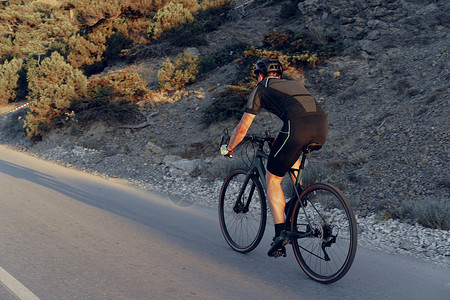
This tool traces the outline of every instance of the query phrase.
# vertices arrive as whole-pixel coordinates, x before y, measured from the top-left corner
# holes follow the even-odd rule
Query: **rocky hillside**
[[[426,221],[429,214],[434,214],[431,219],[441,219],[440,227],[450,227],[449,134],[450,89],[449,54],[450,3],[444,0],[401,0],[345,0],[337,2],[322,0],[299,1],[297,13],[289,19],[281,18],[279,12],[282,4],[251,6],[246,7],[245,16],[237,18],[208,35],[209,45],[192,50],[204,55],[238,40],[257,45],[261,43],[262,36],[275,29],[311,32],[318,41],[327,37],[344,42],[346,48],[340,56],[329,59],[305,74],[305,84],[323,105],[329,116],[330,129],[329,139],[323,149],[313,155],[311,161],[322,178],[340,186],[361,214],[374,211],[411,221]],[[143,108],[143,113],[149,116],[147,126],[140,128],[111,127],[98,123],[54,131],[33,146],[20,135],[20,124],[16,121],[22,112],[9,115],[3,123],[1,140],[51,159],[108,175],[147,182],[159,177],[159,182],[169,181],[168,176],[185,176],[185,180],[198,180],[199,176],[208,178],[223,177],[227,165],[239,163],[239,159],[230,162],[218,157],[217,148],[222,128],[235,126],[236,120],[209,125],[202,123],[201,112],[229,81],[236,69],[232,64],[214,71],[176,96],[178,101],[167,99],[166,104]],[[156,75],[157,66],[164,58],[150,58],[125,67],[142,73],[151,85]],[[264,129],[270,129],[275,135],[280,126],[279,121],[267,113],[261,113],[255,121],[250,133],[262,133]]]
[[[417,211],[431,209],[431,205],[442,205],[440,209],[449,210],[449,134],[450,89],[449,54],[449,36],[450,4],[446,1],[355,1],[347,0],[334,5],[326,1],[304,1],[299,4],[307,28],[344,40],[349,46],[341,57],[330,60],[326,65],[308,74],[308,83],[325,105],[329,114],[331,127],[330,142],[321,157],[330,158],[348,182],[348,193],[353,193],[353,200],[357,203],[366,203],[386,210],[392,215],[406,217],[405,210],[412,209]]]

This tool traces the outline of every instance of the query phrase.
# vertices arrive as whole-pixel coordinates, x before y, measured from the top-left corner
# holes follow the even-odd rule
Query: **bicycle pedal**
[[[286,257],[286,253],[285,249],[279,249],[275,252],[274,256],[275,258],[282,257]]]
[[[286,250],[283,246],[283,248],[280,248],[274,251],[270,254],[268,255],[275,258],[282,257],[286,257]]]

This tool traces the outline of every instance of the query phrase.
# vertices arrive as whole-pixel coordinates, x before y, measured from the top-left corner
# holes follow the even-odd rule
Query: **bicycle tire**
[[[304,205],[297,201],[294,208],[291,221],[291,231],[298,232],[306,232],[311,229],[305,216],[309,218],[313,234],[305,238],[293,239],[292,242],[293,251],[297,261],[304,272],[311,278],[316,281],[323,283],[330,283],[335,282],[340,279],[347,273],[351,266],[356,255],[357,241],[357,228],[355,216],[348,200],[345,196],[337,187],[324,183],[316,183],[305,189],[300,196]]]
[[[228,174],[222,186],[219,201],[219,220],[222,233],[226,241],[233,250],[242,253],[247,253],[255,249],[260,242],[264,234],[266,223],[267,214],[264,190],[259,180],[255,175],[251,175],[248,182],[243,187],[248,171],[241,169],[236,169]],[[245,189],[239,205],[239,209],[233,210],[241,189]],[[253,186],[253,192],[248,211],[243,210],[245,201],[248,199]]]

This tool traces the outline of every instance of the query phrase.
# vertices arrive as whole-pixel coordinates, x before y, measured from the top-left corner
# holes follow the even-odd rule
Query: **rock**
[[[195,160],[181,159],[182,160],[173,161],[168,163],[167,165],[178,170],[180,170],[189,174],[192,174],[199,168],[200,164],[200,160],[196,159]]]
[[[163,152],[163,149],[152,142],[150,140],[145,146],[145,148],[148,152],[156,154],[159,154]]]
[[[199,50],[197,49],[199,48],[192,47],[188,47],[190,48],[186,48],[185,51],[186,54],[199,56],[201,55]]]
[[[404,250],[409,251],[414,247],[413,243],[412,243],[409,241],[402,241],[400,244],[400,248]]]
[[[163,163],[167,165],[169,165],[174,162],[183,159],[179,156],[175,155],[166,155],[163,160]]]
[[[85,148],[96,149],[98,150],[101,149],[102,145],[97,139],[92,138],[88,138],[80,142],[80,145]]]

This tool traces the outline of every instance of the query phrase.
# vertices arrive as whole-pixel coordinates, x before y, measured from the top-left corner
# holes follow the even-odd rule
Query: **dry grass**
[[[54,0],[37,0],[34,2],[40,2],[49,4],[55,6],[60,6],[62,3],[62,1]]]

